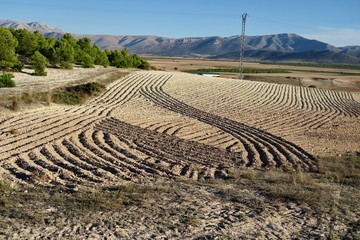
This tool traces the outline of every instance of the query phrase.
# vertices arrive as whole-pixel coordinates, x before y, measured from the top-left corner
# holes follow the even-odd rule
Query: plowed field
[[[60,185],[71,186],[82,185],[92,186],[97,185],[104,186],[126,182],[140,182],[160,178],[175,178],[181,176],[194,179],[225,178],[230,167],[237,167],[263,169],[278,168],[291,171],[297,169],[312,171],[317,169],[316,156],[360,151],[359,141],[360,132],[359,121],[360,111],[359,94],[355,93],[240,80],[204,77],[190,74],[149,71],[141,71],[132,73],[112,83],[104,94],[81,106],[55,106],[23,112],[9,117],[1,116],[0,121],[0,175],[5,175],[19,183],[49,186]]]

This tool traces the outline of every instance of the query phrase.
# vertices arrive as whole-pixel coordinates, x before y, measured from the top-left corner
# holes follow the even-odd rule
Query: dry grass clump
[[[124,185],[109,189],[86,189],[84,188],[73,190],[69,188],[58,187],[50,189],[38,187],[23,187],[19,189],[12,189],[9,181],[0,180],[0,216],[15,218],[29,222],[44,222],[44,214],[36,209],[27,209],[19,208],[19,206],[33,205],[44,206],[51,208],[58,209],[72,215],[77,215],[97,211],[121,211],[124,207],[131,206],[143,206],[159,198],[159,194],[168,191],[164,188],[138,185],[132,184]],[[44,182],[48,181],[48,176],[38,172],[33,172],[31,178]]]
[[[71,87],[66,88],[63,90],[58,91],[53,94],[52,99],[55,103],[57,103],[73,105],[83,104],[88,98],[95,96],[97,96],[101,93],[105,91],[106,89],[105,85],[98,83],[94,82],[78,85]]]
[[[18,99],[13,99],[11,105],[11,110],[16,111],[18,111],[20,108],[20,104]]]
[[[37,171],[32,172],[32,175],[31,173],[30,179],[35,182],[43,182],[41,183],[49,182],[50,180],[49,176],[46,174],[42,172],[35,170]]]
[[[360,187],[360,153],[356,153],[355,155],[340,156],[332,157],[321,158],[319,161],[319,171],[324,182],[332,182],[345,185],[350,185],[356,187]]]
[[[6,192],[10,191],[12,189],[11,184],[11,182],[0,178],[0,195],[4,194]]]
[[[356,220],[360,211],[360,187],[360,157],[358,153],[357,155],[323,158],[319,159],[319,167],[320,171],[316,173],[299,171],[291,172],[286,172],[276,169],[259,171],[255,170],[232,169],[227,180],[218,180],[214,183],[218,189],[217,194],[225,200],[244,204],[252,209],[258,214],[266,213],[267,206],[272,205],[284,205],[295,204],[301,206],[319,216],[325,216],[331,219],[331,224],[329,225],[330,239],[340,239],[336,230],[337,221],[346,219],[348,227],[347,236],[351,236],[351,239],[360,239],[360,221]]]
[[[19,134],[20,132],[16,129],[11,129],[9,132],[10,134],[15,135]]]
[[[53,92],[39,92],[35,93],[31,91],[27,93],[23,93],[20,95],[13,97],[10,104],[7,107],[13,111],[17,111],[20,110],[20,104],[26,104],[41,103],[49,106],[51,102],[62,104],[75,105],[82,104],[88,99],[94,96],[97,96],[106,90],[105,85],[95,82],[91,82],[93,83],[82,84],[62,89],[59,89]]]
[[[222,193],[233,201],[243,201],[244,196],[243,189],[251,189],[257,191],[268,201],[291,202],[308,205],[314,210],[320,213],[335,213],[339,215],[343,215],[355,209],[360,210],[360,203],[358,200],[360,197],[359,185],[360,186],[360,155],[326,158],[319,159],[319,172],[315,173],[298,171],[292,172],[286,172],[276,169],[264,171],[246,170],[233,169],[229,175],[228,181],[237,186],[232,189]]]

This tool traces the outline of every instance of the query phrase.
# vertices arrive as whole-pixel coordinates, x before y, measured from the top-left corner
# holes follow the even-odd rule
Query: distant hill
[[[96,35],[89,35],[73,34],[74,37],[78,39],[85,37],[89,37],[93,43],[97,45],[102,49],[107,49],[111,50],[118,49],[127,48],[132,52],[142,55],[147,55],[173,57],[209,58],[216,59],[239,59],[240,36],[222,37],[216,36],[208,37],[170,38],[154,36]],[[260,60],[283,61],[317,62],[328,63],[355,64],[360,64],[360,46],[350,46],[338,48],[329,44],[320,41],[307,39],[298,35],[289,33],[257,36],[246,36],[245,57],[248,60],[260,61]],[[17,29],[24,28],[30,31],[39,31],[46,36],[51,36],[57,38],[61,38],[65,33],[60,29],[51,27],[39,22],[26,23],[8,20],[0,20],[0,26]]]
[[[245,59],[249,60],[258,61],[263,61],[286,62],[304,62],[325,63],[348,64],[360,64],[360,58],[359,58],[339,52],[330,51],[330,50],[317,51],[311,50],[312,51],[292,52],[283,52],[263,50],[247,50],[244,54]],[[238,60],[240,54],[239,50],[234,52],[208,57],[211,59],[225,59]]]
[[[340,47],[339,49],[341,52],[342,53],[357,57],[360,57],[360,46],[348,46],[344,47]]]
[[[9,20],[0,20],[0,26],[6,27],[7,28],[22,29],[26,29],[33,32],[36,31],[38,31],[42,33],[51,33],[53,32],[63,34],[65,33],[60,29],[49,26],[40,22],[34,22],[26,23],[17,21]]]

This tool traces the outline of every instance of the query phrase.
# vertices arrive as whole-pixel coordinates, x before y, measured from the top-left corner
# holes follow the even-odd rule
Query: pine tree
[[[41,76],[46,76],[47,74],[47,72],[45,72],[46,65],[46,61],[47,61],[46,57],[42,55],[39,51],[35,51],[35,53],[31,56],[31,60],[30,62],[35,70],[34,74],[32,75]]]
[[[17,60],[17,56],[15,52],[16,46],[17,48],[18,43],[16,39],[13,35],[10,30],[3,27],[0,27],[0,68],[3,72],[6,70],[8,70],[20,62]]]

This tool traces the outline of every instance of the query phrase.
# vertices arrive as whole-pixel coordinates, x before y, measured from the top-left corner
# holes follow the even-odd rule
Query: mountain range
[[[145,35],[141,36],[113,35],[105,35],[71,34],[78,39],[85,37],[90,38],[94,44],[98,45],[102,49],[107,49],[111,50],[118,49],[127,48],[132,52],[142,55],[146,55],[170,57],[184,57],[199,58],[222,59],[239,59],[240,36],[222,37],[217,36],[207,37],[171,38]],[[349,64],[360,64],[360,46],[354,46],[336,47],[320,41],[307,39],[296,34],[286,33],[278,34],[255,36],[246,36],[245,41],[245,59],[255,61],[285,61],[308,62],[326,63]],[[45,36],[50,37],[60,38],[65,34],[61,29],[55,28],[39,22],[23,23],[23,22],[8,20],[0,20],[0,26],[17,29],[26,29],[30,31],[39,31]]]

